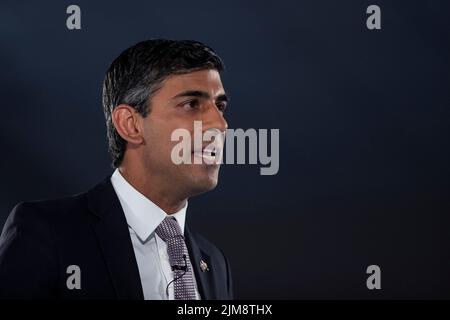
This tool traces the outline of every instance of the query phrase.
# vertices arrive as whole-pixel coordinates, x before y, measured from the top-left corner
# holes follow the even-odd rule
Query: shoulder
[[[93,188],[87,191],[59,198],[33,201],[23,201],[16,204],[8,216],[3,227],[4,232],[8,229],[21,229],[31,227],[36,231],[40,229],[47,228],[60,225],[65,227],[72,222],[85,220],[88,210],[88,194]]]
[[[101,198],[106,190],[112,189],[110,182],[110,176],[107,176],[104,180],[96,184],[86,191],[72,195],[55,199],[34,201],[24,201],[17,204],[12,211],[10,215],[13,218],[22,218],[26,217],[31,219],[38,217],[45,219],[46,218],[64,217],[66,215],[70,215],[72,216],[77,214],[86,212],[88,208],[89,197],[91,199]],[[104,201],[110,200],[109,198]]]
[[[20,220],[25,218],[34,219],[39,218],[43,219],[50,218],[55,215],[63,215],[73,211],[79,211],[80,208],[85,207],[86,196],[85,192],[77,195],[61,198],[48,200],[30,201],[23,201],[18,203],[11,211],[10,218]]]
[[[3,227],[4,232],[8,230],[16,232],[23,232],[31,229],[35,231],[51,228],[49,227],[60,218],[64,221],[64,216],[71,212],[78,212],[81,205],[83,196],[79,195],[71,197],[50,200],[32,201],[23,201],[18,203],[11,211]]]

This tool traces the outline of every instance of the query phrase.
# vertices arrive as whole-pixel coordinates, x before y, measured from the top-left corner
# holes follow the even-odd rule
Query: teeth
[[[203,158],[202,162],[206,163],[207,164],[212,164],[218,161],[219,154],[219,150],[218,150],[215,148],[208,148],[210,149],[205,149],[195,150],[193,153],[196,157]]]

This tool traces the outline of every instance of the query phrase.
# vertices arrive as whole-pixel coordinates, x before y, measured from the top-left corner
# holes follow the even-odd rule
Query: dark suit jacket
[[[101,299],[143,299],[143,293],[137,264],[126,220],[119,201],[108,177],[102,182],[89,191],[72,197],[57,200],[33,202],[22,202],[15,207],[6,222],[0,240],[0,298]],[[185,237],[197,281],[199,292],[203,299],[232,299],[232,287],[230,269],[226,258],[220,250],[204,238],[192,232],[186,224]],[[79,266],[81,273],[81,289],[68,289],[66,282],[71,273],[66,272],[69,265]],[[209,271],[202,271],[200,264],[201,259],[208,264]]]

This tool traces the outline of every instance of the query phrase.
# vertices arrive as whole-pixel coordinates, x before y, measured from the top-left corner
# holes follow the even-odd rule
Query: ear
[[[134,110],[131,106],[125,104],[121,104],[116,107],[113,111],[112,116],[112,120],[118,134],[125,140],[130,143],[135,144],[142,144],[144,140],[143,138],[141,120],[142,118],[139,113]]]

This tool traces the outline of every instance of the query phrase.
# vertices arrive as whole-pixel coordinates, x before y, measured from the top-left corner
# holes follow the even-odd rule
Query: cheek
[[[170,133],[171,131],[166,122],[158,119],[154,120],[155,119],[149,119],[149,121],[145,123],[144,130],[145,130],[144,135],[145,139],[151,149],[152,146],[158,146],[160,147],[166,144],[170,143]]]
[[[177,117],[177,115],[168,115],[164,117],[159,117],[152,119],[145,124],[145,134],[146,148],[150,152],[154,152],[158,153],[158,159],[165,160],[171,161],[171,154],[174,147],[182,141],[190,141],[192,149],[194,142],[194,122],[189,119],[181,117]],[[172,134],[174,134],[174,141],[172,141]],[[182,130],[178,132],[174,132],[177,130]],[[180,137],[182,132],[183,138]]]
[[[147,133],[146,137],[146,141],[149,143],[146,145],[147,153],[152,153],[148,155],[155,160],[160,162],[160,165],[168,165],[172,164],[172,151],[179,142],[178,137],[174,137],[175,141],[172,141],[172,134],[176,129],[177,127],[166,124],[162,125],[158,124],[160,125],[154,127]]]
[[[151,122],[146,124],[144,128],[144,132],[143,134],[145,142],[144,149],[144,153],[146,158],[150,163],[154,163],[160,161],[161,161],[161,157],[164,153],[164,148],[167,143],[167,138],[163,126],[156,122]],[[169,140],[170,142],[170,135]]]

